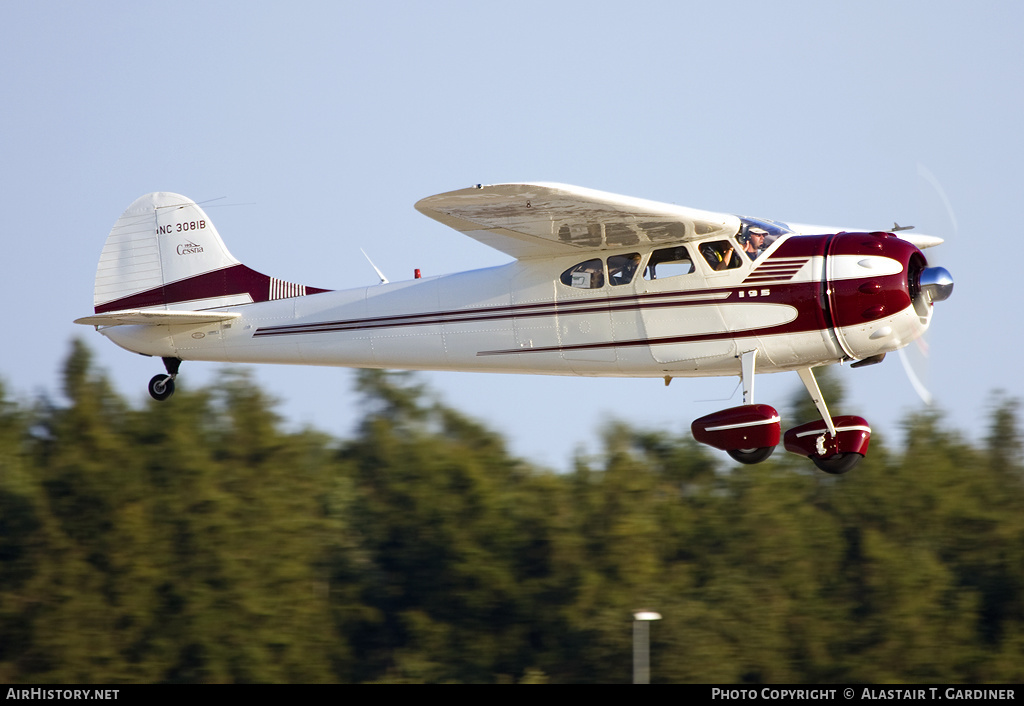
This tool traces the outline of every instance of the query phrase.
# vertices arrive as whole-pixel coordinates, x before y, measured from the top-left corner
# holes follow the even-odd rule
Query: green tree
[[[361,370],[359,380],[368,413],[357,438],[343,445],[341,455],[358,481],[358,520],[366,551],[372,562],[365,600],[375,610],[357,633],[356,648],[364,660],[355,677],[361,680],[484,681],[519,678],[532,668],[530,644],[543,645],[545,637],[536,630],[541,597],[551,594],[551,517],[557,513],[557,499],[549,479],[532,474],[519,460],[510,457],[500,437],[441,404],[424,399],[422,390],[408,384],[408,376]]]
[[[609,424],[599,454],[578,457],[573,471],[560,475],[540,471],[509,454],[501,436],[434,399],[411,375],[363,370],[358,379],[366,413],[354,437],[340,442],[312,429],[286,430],[271,401],[244,371],[225,370],[216,386],[197,391],[181,385],[172,400],[133,407],[117,396],[83,344],[75,343],[63,369],[63,399],[24,404],[11,400],[0,384],[0,679],[9,682],[314,682],[318,681],[625,682],[630,680],[631,613],[640,607],[658,610],[664,618],[651,627],[654,682],[1000,682],[1024,680],[1024,466],[1017,400],[995,396],[986,439],[977,445],[944,426],[941,414],[927,411],[907,419],[905,447],[891,448],[876,434],[870,455],[848,476],[825,476],[794,455],[778,454],[761,465],[740,467],[684,437]]]

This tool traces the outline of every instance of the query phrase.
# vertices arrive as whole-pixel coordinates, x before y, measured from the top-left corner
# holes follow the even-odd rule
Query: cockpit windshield
[[[793,232],[787,224],[769,219],[762,219],[740,216],[741,226],[737,237],[748,257],[752,260],[756,259],[763,251],[769,247],[780,237]]]

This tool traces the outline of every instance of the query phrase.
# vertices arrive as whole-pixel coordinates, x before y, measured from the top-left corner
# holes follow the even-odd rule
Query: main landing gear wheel
[[[149,381],[148,390],[152,398],[158,401],[163,401],[172,396],[175,388],[174,380],[178,374],[181,362],[181,359],[174,357],[163,357],[162,361],[167,372],[165,375],[156,375]]]
[[[829,458],[814,457],[810,457],[817,468],[826,473],[834,475],[841,475],[847,473],[855,467],[864,456],[858,453],[853,452],[837,453]]]
[[[158,401],[163,401],[169,398],[173,394],[175,387],[172,376],[164,374],[154,376],[149,382],[148,391],[152,398]]]
[[[775,448],[774,446],[769,446],[760,448],[746,449],[731,449],[726,452],[736,461],[744,464],[751,465],[763,462],[771,456]]]

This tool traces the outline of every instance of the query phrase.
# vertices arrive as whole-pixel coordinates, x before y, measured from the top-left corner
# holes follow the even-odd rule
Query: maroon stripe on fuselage
[[[505,355],[582,350],[592,350],[612,348],[707,342],[754,335],[761,337],[818,331],[820,327],[807,327],[795,325],[795,321],[787,324],[753,329],[743,329],[713,333],[684,335],[667,337],[634,339],[619,341],[608,341],[590,344],[575,344],[545,347],[508,349],[477,352],[477,356]]]
[[[745,284],[777,280],[782,282],[791,280],[809,259],[804,259],[795,263],[781,263],[777,265],[767,264],[756,269],[747,276],[744,281]]]
[[[268,336],[361,331],[491,321],[511,321],[515,319],[573,315],[602,314],[633,311],[641,312],[677,308],[681,319],[685,320],[687,308],[698,306],[729,306],[739,304],[783,304],[795,307],[797,315],[793,321],[777,326],[738,330],[709,334],[699,334],[661,339],[638,339],[634,341],[609,341],[569,346],[568,350],[710,340],[732,337],[743,332],[769,335],[820,330],[825,326],[819,302],[820,281],[772,286],[769,294],[763,296],[763,290],[757,290],[757,297],[740,298],[739,294],[748,292],[742,286],[692,292],[678,292],[628,296],[602,301],[579,301],[495,307],[481,312],[458,310],[411,315],[382,317],[260,328],[253,336]],[[489,352],[479,354],[521,353],[563,349],[559,347],[551,349],[539,348]],[[722,298],[706,298],[681,301],[677,299],[696,294],[725,294]]]
[[[255,271],[244,265],[238,264],[232,266],[167,283],[157,287],[108,302],[95,307],[96,314],[133,309],[140,309],[163,305],[243,294],[248,294],[255,303],[271,300],[270,285],[270,277]],[[324,293],[331,290],[306,287],[306,294]]]
[[[280,335],[380,328],[393,328],[454,323],[469,323],[494,320],[576,314],[603,313],[653,308],[720,303],[727,300],[734,290],[728,288],[722,289],[645,294],[614,298],[587,299],[492,307],[484,309],[459,309],[447,311],[377,317],[263,327],[254,332],[256,336]],[[666,301],[666,300],[690,297],[690,301]],[[727,294],[718,298],[708,297],[707,294]]]
[[[266,336],[422,325],[435,325],[447,323],[474,322],[513,317],[517,318],[578,313],[600,313],[645,308],[719,303],[726,300],[735,292],[743,290],[741,285],[705,290],[682,290],[596,299],[580,298],[529,304],[500,306],[483,309],[462,309],[355,319],[349,319],[260,327],[254,336]],[[765,281],[782,283],[792,278],[810,259],[806,256],[797,261],[773,262],[777,254],[760,263],[742,284],[754,283],[753,278],[765,270]],[[685,302],[647,303],[659,300],[699,296],[701,300]],[[723,299],[706,296],[727,294]]]
[[[811,235],[809,236],[790,236],[783,240],[771,255],[770,261],[776,261],[780,259],[794,258],[806,258],[824,255],[827,242],[831,235]]]

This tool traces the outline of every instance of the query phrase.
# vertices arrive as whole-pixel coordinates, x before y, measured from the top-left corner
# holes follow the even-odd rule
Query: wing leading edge
[[[693,209],[574,186],[548,183],[520,183],[516,184],[481,185],[424,198],[414,205],[420,212],[481,242],[518,259],[555,256],[583,251],[600,251],[646,244],[680,243],[714,235],[731,236],[739,230],[740,222],[736,216]]]

